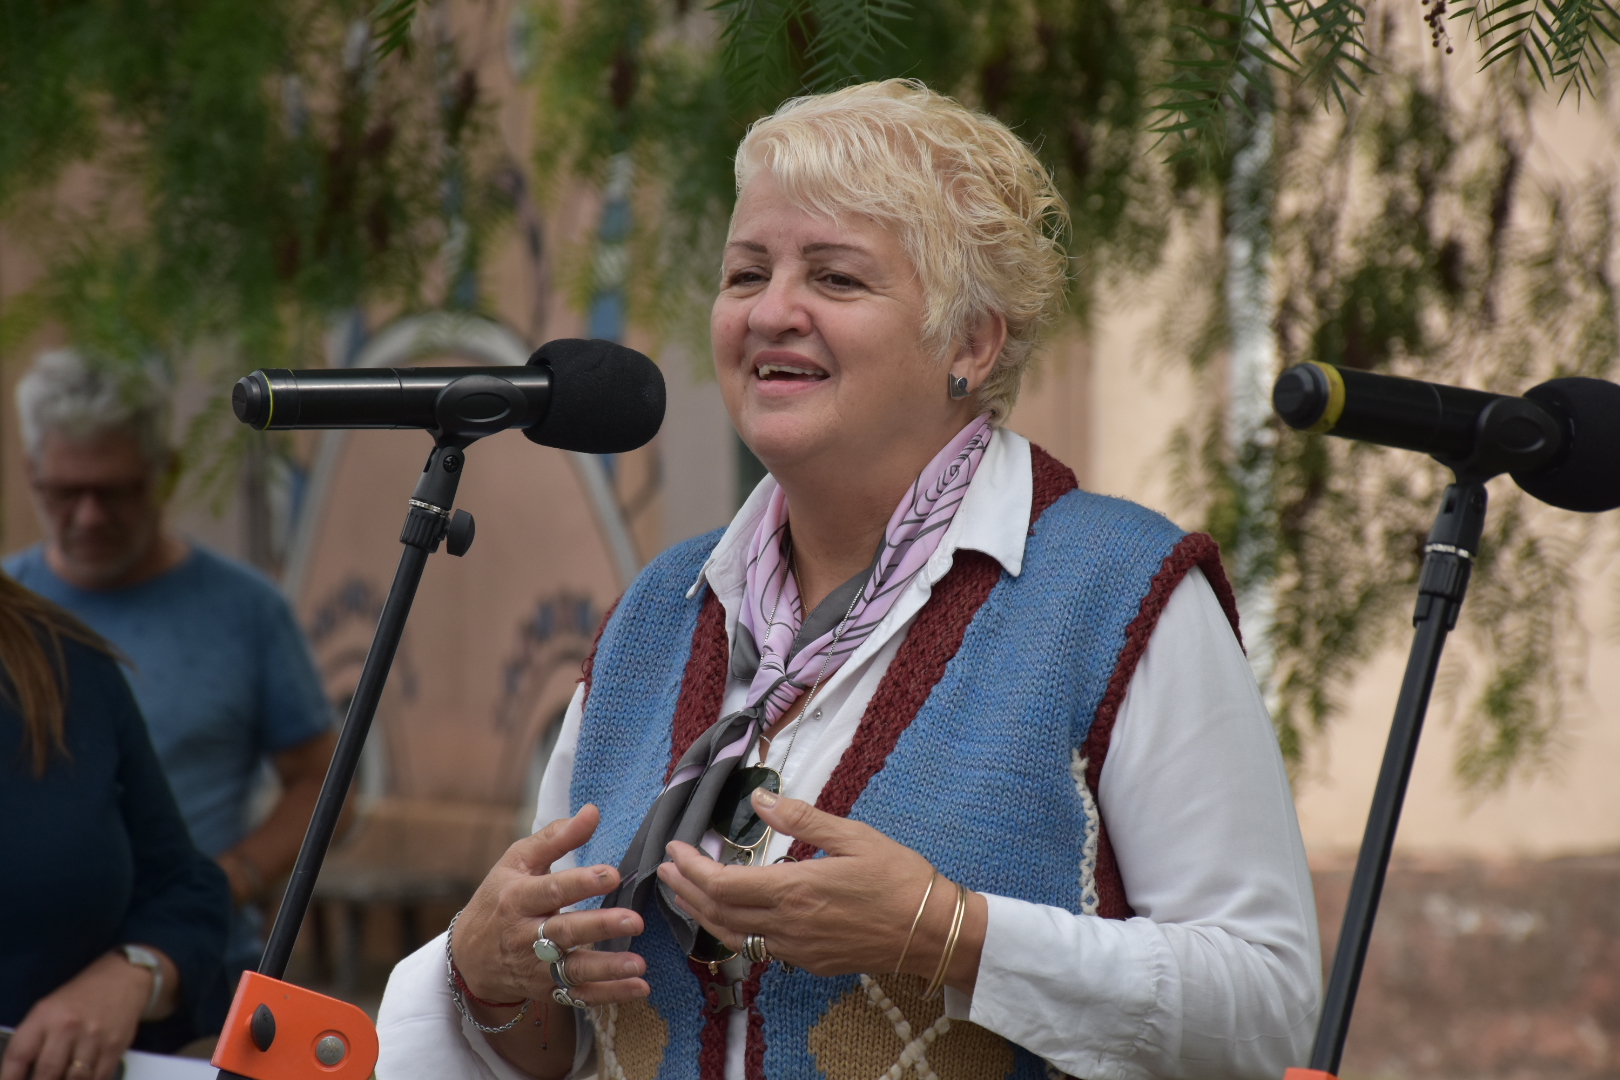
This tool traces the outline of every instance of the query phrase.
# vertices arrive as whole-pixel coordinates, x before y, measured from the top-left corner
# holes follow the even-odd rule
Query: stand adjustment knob
[[[267,1052],[274,1041],[276,1033],[276,1022],[273,1014],[267,1005],[260,1003],[252,1013],[249,1026],[249,1033],[254,1046],[261,1052]]]
[[[459,557],[465,555],[472,545],[475,534],[475,522],[473,516],[466,511],[457,509],[454,513],[447,527],[445,537],[446,549],[451,555]]]

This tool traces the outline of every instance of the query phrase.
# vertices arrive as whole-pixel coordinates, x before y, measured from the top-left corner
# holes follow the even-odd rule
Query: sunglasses
[[[720,837],[723,845],[722,862],[750,866],[762,857],[772,835],[772,830],[754,811],[751,799],[753,791],[761,789],[780,794],[782,787],[781,775],[775,770],[764,766],[749,766],[735,769],[720,790],[710,821],[710,829]],[[715,965],[731,958],[736,953],[700,926],[690,957],[701,963]]]

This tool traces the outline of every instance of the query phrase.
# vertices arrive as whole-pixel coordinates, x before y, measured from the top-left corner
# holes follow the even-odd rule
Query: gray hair
[[[142,371],[92,362],[74,348],[43,352],[17,384],[17,407],[26,451],[31,458],[39,458],[45,433],[55,431],[71,439],[88,439],[110,431],[126,431],[136,436],[145,460],[158,465],[171,451],[169,436],[170,409],[167,397],[161,388]]]

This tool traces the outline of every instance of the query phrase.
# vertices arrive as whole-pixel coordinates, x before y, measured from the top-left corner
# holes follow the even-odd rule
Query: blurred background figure
[[[231,911],[224,875],[193,845],[111,646],[67,612],[0,575],[0,866],[0,1026],[17,1028],[0,1057],[2,1080],[106,1080],[131,1044],[157,1050],[174,1050],[196,1026],[203,995],[218,981]]]
[[[260,573],[170,532],[163,514],[179,465],[168,439],[169,412],[163,389],[139,373],[100,367],[72,349],[43,353],[18,386],[17,399],[34,498],[46,540],[6,559],[4,568],[19,581],[76,615],[130,659],[129,680],[192,840],[224,870],[235,905],[223,978],[203,1011],[204,1033],[217,1030],[240,970],[255,967],[262,947],[263,913],[255,902],[293,863],[333,750],[332,714],[302,635],[285,600]],[[280,783],[280,795],[260,824],[250,828],[250,803],[267,760]]]

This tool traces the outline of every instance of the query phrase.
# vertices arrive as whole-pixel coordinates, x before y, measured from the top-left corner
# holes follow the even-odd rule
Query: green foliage
[[[408,59],[411,52],[411,36],[418,10],[418,0],[382,0],[371,14],[370,18],[375,45],[376,56],[380,60],[396,52],[403,52]]]
[[[474,259],[479,236],[499,219],[499,208],[480,177],[478,86],[446,43],[379,66],[372,57],[364,8],[355,0],[151,0],[137,4],[68,0],[47,4],[6,0],[0,47],[0,187],[11,224],[48,260],[48,271],[29,295],[11,303],[0,322],[0,344],[14,345],[42,321],[55,321],[75,342],[110,363],[143,362],[156,355],[226,384],[255,366],[307,366],[325,363],[324,334],[332,317],[357,307],[407,308],[444,301],[427,271],[440,261],[453,232],[468,235],[460,249]],[[221,428],[192,438],[197,448],[237,446],[224,429],[229,411],[211,412]],[[54,184],[67,163],[78,161],[87,178],[61,199]],[[202,450],[215,466],[231,457]]]
[[[1547,378],[1576,374],[1612,378],[1620,373],[1619,295],[1607,269],[1617,246],[1608,186],[1601,172],[1569,190],[1525,179],[1532,97],[1509,81],[1489,81],[1478,96],[1451,95],[1431,71],[1391,63],[1344,114],[1323,115],[1308,91],[1297,93],[1279,110],[1274,260],[1280,300],[1276,327],[1282,365],[1311,360],[1514,393]],[[1339,709],[1362,666],[1380,649],[1403,639],[1426,535],[1449,472],[1415,455],[1289,431],[1278,423],[1271,434],[1273,469],[1271,512],[1276,522],[1274,712],[1284,749],[1295,761]],[[1459,720],[1458,776],[1466,786],[1487,790],[1543,760],[1583,670],[1576,561],[1595,557],[1597,520],[1541,507],[1504,478],[1491,484],[1492,510],[1441,695]],[[1239,526],[1230,480],[1238,464],[1221,438],[1221,410],[1212,408],[1177,437],[1180,491],[1218,538],[1232,538]]]
[[[904,76],[920,79],[1010,122],[1046,159],[1074,213],[1075,307],[1084,317],[1099,282],[1153,267],[1167,235],[1176,199],[1193,174],[1166,168],[1145,151],[1143,125],[1149,66],[1168,21],[1162,9],[1115,0],[952,0],[925,4],[844,0],[819,5],[789,0],[723,2],[708,10],[652,0],[590,6],[541,0],[541,20],[549,61],[538,74],[542,189],[555,196],[564,177],[604,182],[615,154],[629,154],[637,176],[631,315],[639,324],[701,342],[719,249],[735,196],[731,159],[746,126],[790,96],[864,79]],[[591,292],[596,251],[589,244],[569,257],[575,296]]]
[[[1215,156],[1224,152],[1227,120],[1234,111],[1251,118],[1255,115],[1248,98],[1259,97],[1269,109],[1272,92],[1271,67],[1288,74],[1297,68],[1297,60],[1275,33],[1270,12],[1263,0],[1237,0],[1237,11],[1226,11],[1213,5],[1178,5],[1184,21],[1173,29],[1192,47],[1192,54],[1172,52],[1168,59],[1171,76],[1153,87],[1163,96],[1151,106],[1157,122],[1150,130],[1172,144],[1171,161],[1200,158],[1205,166],[1213,165]]]
[[[782,70],[797,70],[802,85],[809,90],[829,89],[882,62],[885,46],[905,48],[892,27],[906,19],[912,6],[907,0],[715,0],[712,9],[723,23],[720,63],[737,102],[753,102],[773,89]]]
[[[1469,20],[1485,49],[1482,65],[1489,66],[1504,62],[1527,67],[1543,89],[1557,83],[1561,92],[1594,93],[1593,78],[1606,63],[1602,50],[1603,40],[1620,45],[1620,11],[1607,0],[1482,0],[1454,9],[1449,18]]]

